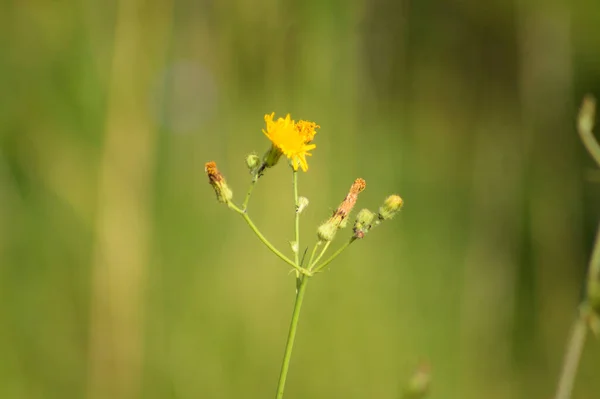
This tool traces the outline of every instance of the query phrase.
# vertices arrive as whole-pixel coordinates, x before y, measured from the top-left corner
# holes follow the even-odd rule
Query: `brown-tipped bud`
[[[260,157],[255,154],[251,154],[246,157],[245,161],[246,165],[251,172],[255,170],[260,166],[261,162]]]
[[[359,211],[356,218],[353,230],[356,238],[363,238],[366,233],[370,230],[372,224],[375,217],[375,214],[366,208]]]
[[[594,126],[595,113],[596,107],[596,101],[593,96],[588,94],[584,98],[580,110],[578,120],[578,127],[581,132],[591,132]]]
[[[301,214],[306,207],[308,206],[309,202],[309,201],[306,197],[300,196],[298,199],[298,203],[296,209],[296,213]]]
[[[318,236],[321,241],[332,241],[335,234],[338,229],[346,227],[347,223],[347,218],[356,203],[358,194],[364,190],[366,186],[365,180],[359,177],[352,185],[347,195],[341,204],[334,212],[330,219],[318,228]]]
[[[386,220],[390,219],[401,209],[403,205],[403,201],[401,197],[397,195],[391,195],[386,198],[383,205],[379,209],[379,213],[378,217],[382,220]]]
[[[351,187],[348,194],[340,205],[335,212],[333,217],[339,218],[341,223],[346,219],[352,210],[356,203],[358,194],[364,190],[366,186],[365,180],[361,178],[357,178],[354,182]]]
[[[417,399],[424,398],[427,394],[429,392],[431,380],[431,374],[429,366],[427,364],[423,364],[417,369],[409,381],[405,389],[405,393],[404,397],[408,398]]]
[[[215,191],[218,201],[225,203],[231,201],[232,197],[232,192],[225,180],[223,176],[217,168],[216,163],[211,161],[205,164],[205,171],[209,179],[209,182]]]

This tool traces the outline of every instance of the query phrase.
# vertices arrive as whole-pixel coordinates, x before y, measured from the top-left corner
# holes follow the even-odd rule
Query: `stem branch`
[[[312,273],[317,273],[325,267],[330,263],[339,255],[352,243],[357,239],[353,237],[348,241],[333,254],[326,260],[320,265],[315,268],[313,272],[311,268]]]
[[[258,229],[246,212],[242,210],[233,203],[228,203],[229,207],[241,215],[246,222],[253,231],[257,236],[263,243],[269,249],[276,255],[285,262],[294,268],[295,270],[304,275],[312,275],[309,271],[299,266],[274,247],[264,236]]]

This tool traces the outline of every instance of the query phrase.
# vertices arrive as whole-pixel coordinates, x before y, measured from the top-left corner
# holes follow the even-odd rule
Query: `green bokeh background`
[[[7,0],[0,5],[0,398],[266,398],[274,395],[294,298],[294,279],[286,266],[263,247],[240,217],[217,202],[203,172],[204,162],[215,160],[240,202],[250,180],[243,160],[252,150],[262,154],[269,146],[261,131],[265,112],[313,120],[321,125],[309,171],[300,175],[300,193],[311,200],[302,218],[302,246],[314,243],[316,226],[328,217],[358,176],[368,181],[357,206],[375,209],[389,193],[399,193],[406,202],[402,214],[354,245],[308,286],[286,392],[288,398],[398,398],[404,384],[418,364],[429,363],[433,376],[431,398],[549,398],[553,395],[571,322],[575,316],[600,207],[600,176],[577,138],[574,116],[585,92],[600,94],[600,1],[358,1],[236,1],[146,0],[77,1]],[[288,254],[293,232],[291,174],[282,162],[260,180],[249,211],[263,233]],[[597,340],[587,342],[573,397],[600,398],[600,350]]]

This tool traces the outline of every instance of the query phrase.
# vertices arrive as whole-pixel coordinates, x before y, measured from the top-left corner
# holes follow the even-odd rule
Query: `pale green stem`
[[[588,300],[581,305],[579,315],[573,325],[565,356],[556,394],[555,399],[569,399],[571,396],[582,352],[585,344],[588,326],[588,321],[584,307],[592,306],[588,312],[594,312],[593,306],[597,305],[600,274],[600,225],[599,225],[588,269],[587,284],[587,296]],[[592,130],[594,122],[595,106],[595,99],[590,96],[586,96],[583,101],[579,115],[578,122],[578,132],[583,143],[589,153],[600,167],[600,146],[594,136]]]
[[[330,263],[338,256],[352,243],[357,239],[353,237],[341,247],[333,254],[326,260],[323,263],[312,270],[311,268],[311,273],[315,274],[321,270],[325,267]]]
[[[247,209],[248,204],[254,188],[258,179],[258,173],[254,174],[249,188],[247,192],[241,209],[242,211],[246,211]]]
[[[580,314],[575,321],[572,329],[570,338],[565,356],[556,394],[555,399],[570,399],[581,356],[585,343],[588,327],[584,315]]]
[[[295,303],[290,326],[280,375],[277,390],[276,398],[279,399],[283,398],[285,384],[288,372],[295,338],[299,319],[300,312],[308,280],[308,276],[302,276],[300,279],[300,284],[296,294]]]
[[[295,217],[295,249],[294,253],[295,259],[295,263],[299,266],[299,253],[300,243],[299,220],[300,214],[298,211],[298,185],[297,178],[298,172],[295,170],[293,170],[293,187],[294,195]]]
[[[600,281],[600,225],[599,223],[597,230],[594,244],[590,261],[589,265],[588,276],[588,295],[590,298],[593,302],[594,306],[596,306],[597,297],[598,293]],[[591,298],[592,294],[595,297]]]
[[[315,262],[309,263],[308,269],[311,270],[320,260],[321,259],[331,243],[331,241],[327,241],[324,246],[320,253],[314,261]]]
[[[581,139],[588,152],[594,159],[596,163],[600,166],[600,145],[594,136],[592,130],[594,122],[596,103],[595,99],[589,95],[584,98],[578,119],[578,131]]]
[[[307,264],[309,268],[312,264],[313,266],[313,260],[315,256],[316,252],[318,248],[322,243],[323,242],[319,240],[315,245],[311,254],[311,256],[308,263]]]
[[[264,236],[255,225],[248,215],[248,214],[232,203],[228,203],[228,206],[235,211],[240,214],[260,240],[276,255],[285,262],[291,266],[297,271],[302,274],[307,275],[312,275],[309,271],[299,266],[274,247]]]

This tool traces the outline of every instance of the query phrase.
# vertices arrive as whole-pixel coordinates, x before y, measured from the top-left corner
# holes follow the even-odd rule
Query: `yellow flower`
[[[314,122],[305,121],[301,120],[296,124],[296,129],[303,138],[306,143],[310,143],[313,139],[316,132],[315,130],[321,127]]]
[[[291,119],[289,114],[285,118],[279,118],[274,122],[274,113],[265,115],[266,129],[262,131],[270,140],[275,148],[291,160],[292,166],[297,171],[299,165],[303,171],[308,171],[308,165],[305,157],[313,155],[307,152],[317,147],[315,144],[310,144],[316,133],[315,129],[319,127],[316,123],[312,122],[301,121],[297,124]]]

